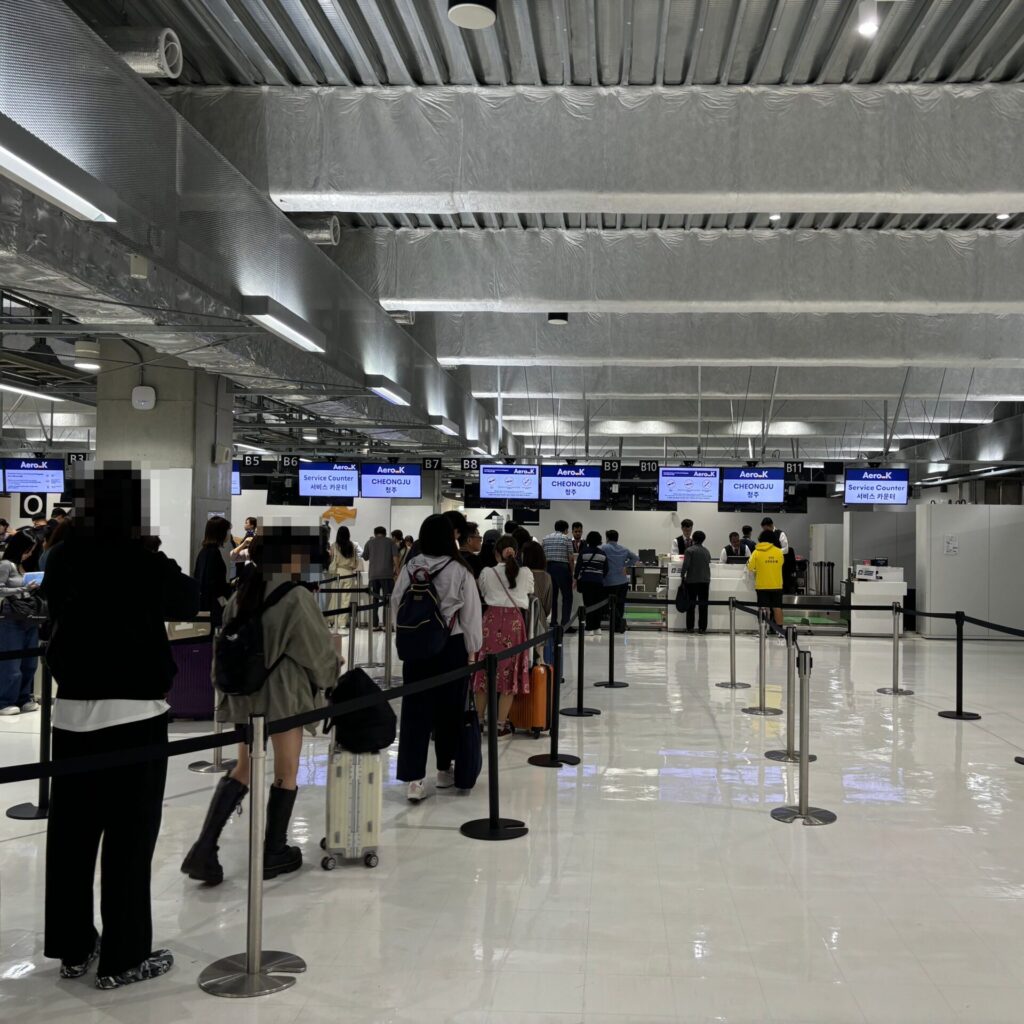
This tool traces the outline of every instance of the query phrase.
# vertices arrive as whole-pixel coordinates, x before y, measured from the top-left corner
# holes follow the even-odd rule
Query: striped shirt
[[[568,536],[557,532],[553,532],[543,538],[542,544],[547,562],[559,562],[568,565],[574,555],[572,542]]]

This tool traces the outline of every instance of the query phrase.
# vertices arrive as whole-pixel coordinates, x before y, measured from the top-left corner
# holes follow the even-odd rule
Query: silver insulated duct
[[[175,32],[170,28],[155,26],[123,26],[102,30],[99,34],[115,53],[138,74],[145,78],[177,79],[182,72],[183,60],[181,44]]]

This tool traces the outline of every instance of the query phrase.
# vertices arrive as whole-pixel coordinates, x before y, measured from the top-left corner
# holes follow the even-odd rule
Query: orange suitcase
[[[516,694],[509,713],[511,722],[517,731],[530,731],[535,739],[550,728],[550,699],[552,671],[550,666],[538,662],[532,668],[530,674],[530,692],[526,694]]]

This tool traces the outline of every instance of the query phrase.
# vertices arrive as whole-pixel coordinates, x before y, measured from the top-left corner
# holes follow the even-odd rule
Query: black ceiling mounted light
[[[448,7],[448,18],[453,24],[462,29],[477,30],[488,28],[494,25],[496,18],[497,0],[449,0]]]
[[[565,312],[555,312],[547,314],[547,323],[550,325],[567,325],[569,320],[569,314]]]

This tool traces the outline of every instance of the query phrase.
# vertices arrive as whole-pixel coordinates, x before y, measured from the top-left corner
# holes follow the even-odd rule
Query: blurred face
[[[578,526],[572,528],[572,536],[574,540],[581,540],[583,536],[583,530],[582,526]]]
[[[483,542],[481,534],[477,531],[466,538],[466,547],[472,554],[477,554],[481,551]]]
[[[684,537],[689,538],[691,535],[693,530],[692,526],[682,526],[682,532]]]

